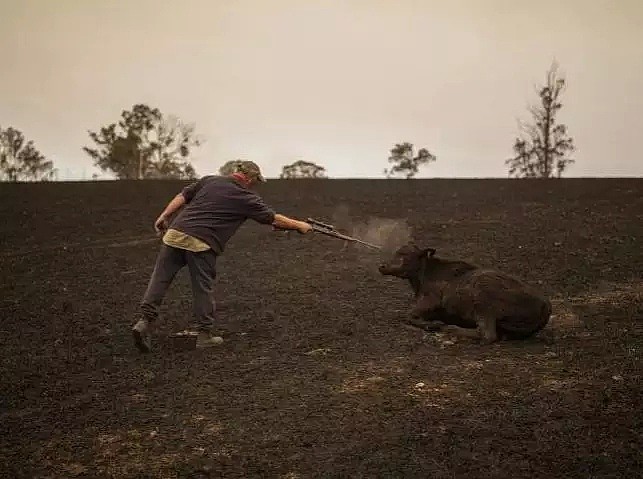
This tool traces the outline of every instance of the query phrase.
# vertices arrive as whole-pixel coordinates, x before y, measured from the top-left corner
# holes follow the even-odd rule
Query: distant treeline
[[[123,110],[118,120],[95,131],[87,131],[93,145],[81,147],[100,170],[111,174],[117,179],[196,179],[198,175],[190,160],[192,153],[205,141],[196,133],[195,124],[186,124],[174,115],[165,116],[159,109],[145,104],[136,104],[129,110]],[[558,178],[575,161],[568,156],[575,150],[572,138],[568,136],[566,126],[556,122],[556,116],[562,107],[560,97],[566,86],[566,80],[558,74],[555,61],[547,73],[545,84],[539,87],[539,103],[529,108],[532,121],[521,125],[520,132],[513,145],[514,155],[505,161],[509,177],[526,178]],[[0,181],[49,181],[58,179],[58,172],[52,161],[48,160],[20,130],[10,127],[3,129],[0,124]],[[415,152],[413,143],[401,142],[390,148],[388,160],[390,167],[383,170],[387,178],[400,175],[408,179],[414,178],[422,167],[436,161],[437,157],[424,147]],[[309,178],[328,178],[326,168],[311,161],[298,160],[282,167],[280,178],[286,179]],[[219,169],[219,174],[231,174],[241,159],[233,159],[224,162]]]

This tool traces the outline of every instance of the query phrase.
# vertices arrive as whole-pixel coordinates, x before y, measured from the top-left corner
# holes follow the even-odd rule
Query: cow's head
[[[379,266],[379,272],[383,275],[388,275],[406,279],[418,277],[423,263],[423,259],[434,255],[436,251],[434,248],[421,248],[412,243],[400,247],[389,261],[385,262]]]

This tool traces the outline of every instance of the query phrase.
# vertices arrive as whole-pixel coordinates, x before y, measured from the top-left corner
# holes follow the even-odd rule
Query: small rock
[[[366,381],[371,382],[375,382],[375,383],[384,381],[386,379],[380,376],[373,376],[368,378],[367,377]]]
[[[415,387],[416,389],[420,389],[424,387],[425,385],[425,383],[421,382],[417,383],[416,382]]]
[[[324,355],[330,352],[332,350],[328,348],[320,348],[318,349],[312,350],[308,352],[304,353],[307,355]]]
[[[612,379],[616,381],[623,381],[623,377],[620,375],[615,375],[611,377],[613,378]]]
[[[64,466],[63,466],[66,471],[73,476],[78,476],[87,472],[87,468],[83,465],[76,463],[71,463],[73,464],[68,464]]]

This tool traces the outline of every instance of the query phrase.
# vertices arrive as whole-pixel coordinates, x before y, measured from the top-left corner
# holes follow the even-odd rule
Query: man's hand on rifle
[[[300,224],[297,230],[300,234],[305,234],[311,232],[313,229],[312,225],[306,222],[300,221]]]
[[[293,219],[280,214],[277,214],[272,224],[274,230],[295,230],[301,234],[305,234],[310,232],[314,228],[309,223]]]

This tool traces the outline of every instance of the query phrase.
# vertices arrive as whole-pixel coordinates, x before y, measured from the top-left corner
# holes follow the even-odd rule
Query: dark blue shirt
[[[181,192],[187,202],[171,224],[172,228],[199,239],[207,244],[219,255],[223,252],[227,243],[237,230],[248,218],[262,224],[271,224],[274,220],[275,212],[265,204],[261,197],[232,177],[210,175],[202,178],[186,187]]]

